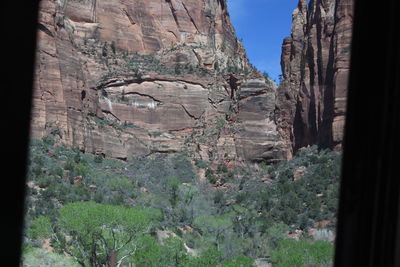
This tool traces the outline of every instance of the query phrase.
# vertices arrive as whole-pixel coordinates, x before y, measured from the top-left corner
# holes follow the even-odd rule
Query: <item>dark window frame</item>
[[[400,126],[400,53],[399,32],[396,26],[400,24],[400,0],[387,0],[381,3],[364,0],[357,0],[355,7],[355,12],[348,98],[348,109],[346,121],[342,178],[335,257],[335,266],[400,266],[399,196],[400,178],[395,160],[399,150]],[[7,246],[2,251],[3,256],[1,261],[4,266],[19,266],[19,259],[21,252],[22,225],[24,213],[25,179],[34,65],[38,1],[32,0],[23,2],[19,1],[2,1],[1,18],[3,57],[2,63],[5,68],[2,72],[3,112],[2,130],[5,147],[2,151],[5,157],[2,161],[3,171],[1,202],[1,216],[2,242]]]
[[[335,257],[335,266],[400,266],[400,254],[399,247],[400,243],[399,218],[398,220],[400,177],[395,159],[400,151],[399,141],[400,137],[399,127],[400,123],[400,52],[399,32],[400,18],[397,14],[400,10],[400,0],[388,0],[381,3],[364,0],[356,0],[355,4],[350,75],[348,94],[342,173]]]

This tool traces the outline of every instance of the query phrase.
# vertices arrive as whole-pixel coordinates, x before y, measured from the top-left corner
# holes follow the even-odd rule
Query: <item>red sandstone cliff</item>
[[[283,80],[278,90],[278,97],[276,118],[281,132],[285,137],[287,143],[292,145],[294,151],[301,147],[314,144],[318,144],[322,146],[340,150],[343,137],[344,119],[345,119],[347,83],[349,71],[350,49],[352,28],[353,0],[312,0],[307,8],[307,0],[300,0],[297,7],[293,13],[293,20],[291,32],[291,36],[285,39],[282,46],[281,64],[283,76]]]
[[[249,161],[276,161],[287,157],[287,147],[278,130],[275,120],[276,87],[266,80],[249,64],[242,46],[236,37],[229,19],[225,0],[112,0],[108,1],[86,0],[42,0],[38,26],[38,43],[32,119],[32,138],[41,138],[52,133],[57,142],[76,147],[84,151],[123,159],[133,156],[183,151],[206,161],[228,162]]]

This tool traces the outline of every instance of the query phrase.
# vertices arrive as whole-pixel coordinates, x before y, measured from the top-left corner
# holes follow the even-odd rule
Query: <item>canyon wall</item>
[[[58,143],[76,147],[83,151],[121,159],[158,153],[184,152],[195,158],[218,164],[234,165],[240,162],[277,161],[290,157],[290,147],[276,123],[276,85],[262,76],[248,61],[244,48],[237,39],[230,21],[225,0],[112,0],[108,1],[86,0],[42,0],[39,14],[35,82],[32,116],[31,138],[42,138],[50,135]],[[286,70],[285,78],[291,76]]]
[[[291,145],[293,151],[305,146],[315,144],[341,151],[345,118],[347,89],[347,83],[349,72],[350,51],[353,17],[353,0],[311,0],[307,8],[307,0],[300,0],[292,16],[291,36],[283,40],[281,62],[283,78],[278,91],[276,117],[279,129],[287,144]]]

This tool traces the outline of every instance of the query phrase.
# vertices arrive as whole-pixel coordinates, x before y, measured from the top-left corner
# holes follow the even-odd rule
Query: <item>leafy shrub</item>
[[[216,192],[213,199],[214,203],[219,206],[223,206],[225,204],[225,200],[223,191],[216,191]]]
[[[80,162],[74,166],[73,170],[73,174],[77,176],[80,176],[85,177],[89,171],[88,167],[82,162]]]
[[[332,262],[333,254],[333,245],[327,242],[319,241],[312,242],[305,240],[300,240],[298,241],[290,239],[279,241],[276,250],[271,251],[271,260],[273,264],[278,267],[305,266],[331,266]]]
[[[238,203],[239,204],[244,202],[250,198],[250,193],[246,192],[241,192],[237,194],[236,197],[236,203]]]
[[[49,218],[44,216],[39,216],[38,218],[31,222],[30,227],[28,233],[28,237],[32,239],[42,239],[49,238],[52,233],[52,228],[51,223]]]
[[[103,156],[101,155],[96,155],[94,158],[94,162],[97,163],[102,163],[103,161]]]
[[[207,168],[209,164],[208,163],[204,161],[199,159],[195,159],[195,163],[198,168]]]
[[[278,245],[280,241],[284,240],[289,229],[289,228],[286,224],[282,223],[277,223],[268,228],[266,235],[267,236],[272,248],[276,247]]]
[[[253,264],[254,260],[250,258],[243,255],[238,255],[237,257],[233,259],[229,259],[223,262],[221,266],[224,267],[250,267],[254,266]]]
[[[21,261],[22,266],[25,267],[49,266],[56,267],[66,267],[64,266],[73,267],[79,267],[80,265],[71,258],[61,254],[50,252],[44,249],[38,248],[31,248],[24,252]]]
[[[194,220],[193,224],[203,235],[207,235],[213,239],[213,243],[219,248],[224,239],[232,229],[233,224],[231,218],[231,214],[222,214],[224,215],[210,216],[204,216],[198,217]]]
[[[191,267],[214,267],[219,266],[217,265],[221,263],[222,253],[217,250],[218,249],[213,248],[209,248],[201,253],[201,255],[197,257],[190,258],[186,266]]]
[[[133,262],[138,266],[152,266],[156,267],[179,266],[186,266],[187,261],[188,257],[184,249],[183,245],[183,241],[179,238],[168,238],[164,240],[162,245],[157,242],[150,235],[144,235],[138,242],[138,246],[140,249],[135,253]]]
[[[223,117],[218,117],[216,121],[216,125],[215,126],[217,130],[221,130],[225,125],[226,123],[226,119]]]
[[[169,189],[170,196],[169,200],[172,206],[174,207],[176,204],[178,200],[178,191],[180,183],[180,182],[177,178],[173,177],[167,179],[167,184]]]
[[[68,159],[64,166],[64,170],[73,171],[75,166],[75,162],[70,158],[68,158]]]
[[[205,175],[207,179],[211,184],[215,184],[217,180],[215,176],[210,168],[209,168],[207,169],[206,170]]]
[[[51,184],[53,179],[50,177],[46,175],[47,176],[40,177],[37,182],[38,186],[41,188],[46,188]]]
[[[54,137],[51,135],[47,135],[49,136],[46,136],[42,139],[44,144],[49,146],[53,146],[55,142]]]

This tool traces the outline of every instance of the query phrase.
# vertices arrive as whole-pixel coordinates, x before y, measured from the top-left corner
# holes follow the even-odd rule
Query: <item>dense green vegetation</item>
[[[116,264],[124,265],[131,263],[137,266],[252,266],[255,259],[266,258],[276,266],[330,266],[333,253],[333,244],[308,235],[307,231],[317,222],[324,220],[330,221],[325,230],[334,230],[340,163],[340,157],[332,152],[311,147],[300,150],[292,160],[273,165],[261,165],[232,170],[223,165],[213,170],[204,162],[198,160],[194,167],[184,153],[152,155],[146,158],[136,158],[123,161],[105,159],[100,155],[85,154],[76,149],[53,145],[53,140],[49,137],[42,140],[32,140],[29,172],[28,176],[24,254],[23,261],[25,266],[44,265],[54,262],[74,262],[63,266],[99,266],[110,265],[110,259],[115,256]],[[206,169],[206,180],[198,179],[197,168]],[[296,230],[301,233],[298,241],[288,238]],[[49,252],[41,248],[46,241],[54,251]],[[214,183],[218,180],[225,183],[224,188],[217,188]]]
[[[271,261],[278,267],[306,266],[331,266],[332,264],[333,246],[326,242],[321,241],[309,242],[305,240],[301,240],[297,241],[292,239],[285,240],[281,240],[278,244],[276,249],[271,252]]]

